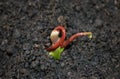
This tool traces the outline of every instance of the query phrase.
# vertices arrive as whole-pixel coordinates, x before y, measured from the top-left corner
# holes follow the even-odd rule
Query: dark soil
[[[0,0],[0,79],[120,79],[120,0]],[[75,33],[89,31],[93,33],[93,37],[91,40],[86,37],[82,37],[77,39],[72,43],[70,45],[63,53],[61,59],[56,61],[48,55],[48,53],[45,49],[45,44],[50,40],[49,36],[52,30],[59,25],[64,25],[67,31],[67,37],[68,37]]]

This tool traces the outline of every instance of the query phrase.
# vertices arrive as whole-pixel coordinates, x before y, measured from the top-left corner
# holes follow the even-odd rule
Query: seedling
[[[49,55],[50,55],[55,59],[60,59],[61,55],[61,54],[68,45],[69,44],[75,39],[78,37],[83,36],[89,36],[87,37],[92,38],[92,33],[90,32],[85,32],[77,33],[71,36],[69,39],[65,40],[66,34],[65,28],[62,26],[57,26],[51,33],[50,37],[52,44],[49,48],[46,48],[46,50],[50,52]],[[59,35],[61,32],[61,37],[59,37]]]

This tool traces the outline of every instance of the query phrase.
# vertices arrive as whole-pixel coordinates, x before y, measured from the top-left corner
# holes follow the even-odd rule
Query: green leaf
[[[59,47],[55,50],[50,52],[49,55],[50,55],[55,59],[60,59],[61,55],[61,53],[65,50],[63,49],[65,48]]]

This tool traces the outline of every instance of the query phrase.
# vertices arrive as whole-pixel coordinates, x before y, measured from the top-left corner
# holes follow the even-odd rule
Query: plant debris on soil
[[[0,79],[119,79],[120,77],[120,20],[120,0],[0,0]],[[52,30],[59,25],[63,25],[67,30],[67,35],[68,37],[78,32],[82,32],[89,31],[93,33],[93,38],[89,39],[85,37],[78,38],[72,43],[67,48],[62,54],[61,60],[55,60],[49,56],[47,51],[45,49],[45,45],[47,45],[51,42],[49,37]]]

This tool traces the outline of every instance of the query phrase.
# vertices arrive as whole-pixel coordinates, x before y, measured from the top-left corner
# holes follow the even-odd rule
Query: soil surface
[[[0,0],[0,79],[120,79],[120,0]],[[50,42],[49,36],[52,30],[59,25],[64,25],[67,31],[67,38],[73,34],[79,32],[87,32],[89,31],[93,33],[93,38],[89,39],[86,37],[82,37],[78,38],[73,42],[65,50],[62,54],[61,60],[55,60],[49,56],[47,51],[45,49],[45,45]]]

